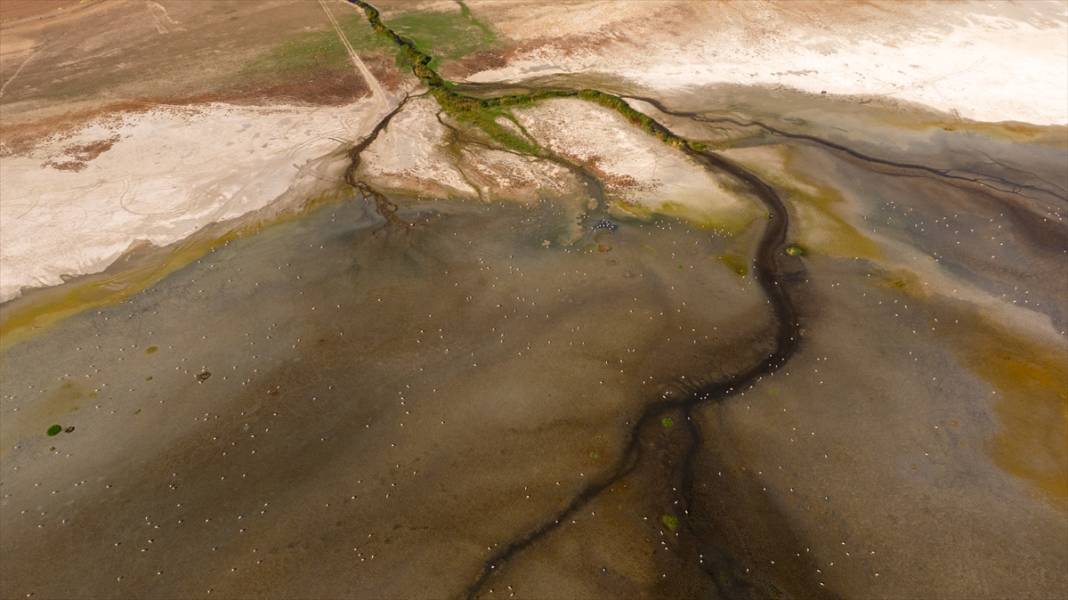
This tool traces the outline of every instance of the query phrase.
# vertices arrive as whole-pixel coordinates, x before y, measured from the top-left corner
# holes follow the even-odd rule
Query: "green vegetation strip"
[[[508,109],[532,105],[541,100],[552,98],[576,97],[612,109],[643,130],[665,143],[674,147],[699,152],[707,150],[704,144],[687,140],[674,134],[646,115],[634,109],[620,97],[593,89],[585,89],[578,91],[550,90],[485,99],[470,96],[456,92],[454,84],[442,78],[435,69],[435,58],[423,49],[424,45],[401,35],[383,23],[378,9],[362,0],[348,0],[353,4],[363,9],[374,31],[392,41],[400,50],[404,61],[411,65],[413,74],[426,84],[441,107],[450,117],[479,129],[501,146],[526,154],[539,156],[544,154],[535,142],[503,125],[501,119],[512,119]],[[474,19],[465,5],[461,4],[461,17]],[[492,35],[486,27],[485,36]]]
[[[390,20],[390,28],[409,38],[424,55],[431,55],[430,49],[434,49],[437,53],[427,65],[436,70],[440,59],[458,59],[484,48],[491,46],[496,40],[496,36],[490,28],[473,17],[466,5],[461,4],[461,12],[417,11],[409,12]]]

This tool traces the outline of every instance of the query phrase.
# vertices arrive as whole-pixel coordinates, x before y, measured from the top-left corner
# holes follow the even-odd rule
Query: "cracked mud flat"
[[[351,145],[333,149],[318,135],[300,177],[264,162],[278,188],[226,220],[129,253],[104,270],[0,304],[0,596],[52,598],[186,597],[527,598],[1057,598],[1068,584],[1068,385],[1065,128],[961,121],[929,109],[721,84],[667,91],[604,74],[556,75],[504,86],[485,82],[448,89],[419,68],[378,96],[325,110],[324,126],[352,111]],[[498,5],[425,6],[467,27],[470,39],[511,30]],[[97,155],[62,137],[54,144],[105,180],[120,142]],[[425,41],[424,16],[387,3],[382,22]],[[351,73],[351,56],[376,48],[356,39],[333,55]],[[321,27],[341,35],[354,27],[341,6]],[[519,93],[498,105],[469,103],[467,91],[483,99]],[[153,21],[171,31],[177,8]],[[441,72],[467,68],[455,57]]]

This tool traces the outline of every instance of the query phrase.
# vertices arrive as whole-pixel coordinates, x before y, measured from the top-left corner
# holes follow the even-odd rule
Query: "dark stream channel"
[[[683,524],[690,533],[698,531],[695,522],[701,519],[694,500],[696,474],[693,467],[702,443],[701,433],[693,419],[693,411],[702,405],[722,401],[783,366],[795,352],[799,342],[799,325],[795,308],[784,282],[782,261],[800,262],[783,254],[789,225],[789,217],[785,206],[774,189],[751,172],[713,152],[695,147],[660,124],[652,120],[652,129],[660,138],[682,142],[677,145],[706,169],[729,174],[760,198],[768,211],[768,219],[753,259],[754,273],[772,309],[775,319],[774,348],[766,357],[740,373],[717,381],[680,385],[684,392],[680,397],[661,399],[648,404],[627,434],[621,459],[603,478],[590,484],[571,500],[563,510],[546,518],[540,526],[500,545],[485,562],[481,571],[466,591],[466,598],[477,597],[492,575],[511,559],[555,529],[569,517],[611,486],[632,472],[642,457],[641,431],[673,410],[682,412],[690,436],[682,455],[681,486],[678,493],[684,512]],[[750,584],[745,574],[737,571],[729,548],[723,548],[713,540],[698,540],[702,563],[718,592],[725,597],[768,597],[767,588]],[[429,68],[431,57],[418,50],[413,42],[396,33],[381,21],[378,10],[363,0],[348,0],[363,9],[375,30],[391,39],[406,52],[414,64],[413,73],[429,86],[453,97],[461,95]],[[812,589],[812,595],[823,595],[819,589]],[[358,152],[353,152],[353,159],[358,161]]]

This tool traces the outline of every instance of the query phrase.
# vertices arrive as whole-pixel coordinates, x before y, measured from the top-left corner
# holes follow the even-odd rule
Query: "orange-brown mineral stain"
[[[1033,484],[1062,509],[1068,510],[1068,357],[1064,348],[1049,348],[992,328],[976,331],[978,337],[972,351],[964,353],[964,358],[971,368],[993,386],[995,394],[994,410],[1000,422],[1000,429],[993,439],[990,450],[994,461],[1000,468]]]
[[[938,304],[949,310],[962,327],[947,335],[947,341],[965,365],[992,387],[993,410],[999,427],[988,447],[992,460],[1002,470],[1031,484],[1061,510],[1068,511],[1068,349],[1064,345],[1043,342],[1013,331],[966,304],[951,301],[941,302],[933,297],[915,274],[904,269],[881,274],[878,280],[883,286],[901,291],[917,299]]]

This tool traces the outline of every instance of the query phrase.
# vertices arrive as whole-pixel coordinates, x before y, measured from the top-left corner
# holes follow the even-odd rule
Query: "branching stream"
[[[472,599],[480,594],[493,575],[506,563],[564,523],[568,518],[634,470],[642,458],[642,431],[668,414],[681,411],[689,438],[683,447],[677,499],[682,509],[680,528],[694,536],[704,560],[700,561],[715,586],[723,595],[765,595],[745,581],[746,576],[730,567],[734,562],[714,540],[699,540],[697,524],[701,518],[694,499],[697,476],[693,467],[703,439],[692,412],[700,406],[724,400],[783,366],[795,352],[801,334],[796,312],[784,281],[784,266],[800,269],[799,259],[784,254],[789,223],[787,210],[775,190],[749,171],[706,148],[703,144],[680,137],[653,119],[629,106],[621,97],[596,90],[548,90],[486,98],[464,95],[429,67],[433,59],[383,23],[377,9],[363,0],[348,0],[363,10],[375,31],[393,40],[412,66],[412,71],[427,87],[444,112],[460,121],[479,126],[496,142],[514,151],[526,148],[528,153],[551,159],[544,150],[506,137],[513,134],[493,129],[493,119],[479,119],[478,112],[516,106],[526,106],[547,98],[575,97],[613,109],[635,125],[669,145],[678,148],[708,170],[728,174],[761,199],[769,215],[753,260],[754,274],[775,316],[774,349],[757,363],[723,380],[700,384],[680,383],[683,394],[649,403],[627,432],[619,460],[600,478],[587,485],[559,511],[546,517],[538,526],[498,545],[466,590],[464,596]],[[383,200],[354,178],[355,168],[349,169],[349,182],[375,199],[381,211]],[[360,152],[373,140],[373,136],[355,148],[351,155],[356,165]],[[379,132],[395,111],[374,129]]]

